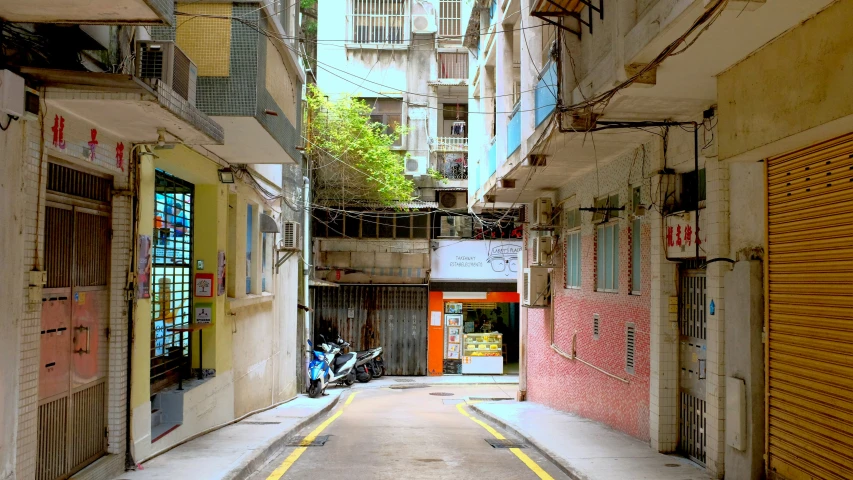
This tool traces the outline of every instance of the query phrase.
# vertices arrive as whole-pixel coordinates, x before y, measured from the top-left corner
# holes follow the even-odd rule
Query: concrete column
[[[528,140],[533,134],[535,130],[535,88],[539,80],[538,73],[541,69],[540,61],[541,55],[536,51],[536,47],[541,45],[542,28],[529,28],[543,23],[539,20],[529,16],[525,13],[530,11],[529,0],[521,0],[521,10],[522,14],[521,27],[526,41],[520,42],[521,76],[521,139],[521,158],[525,158],[529,152]]]
[[[706,430],[707,440],[706,464],[710,472],[721,479],[724,473],[725,441],[725,379],[726,375],[725,356],[725,320],[726,310],[723,281],[725,274],[731,270],[730,264],[723,262],[715,262],[707,266],[706,316],[708,325],[706,399],[707,403]],[[706,259],[729,257],[729,178],[728,163],[720,162],[716,157],[705,159],[707,194],[706,207],[703,213],[706,217]],[[712,300],[715,304],[714,315],[710,314],[709,304]]]
[[[664,218],[657,209],[651,209],[647,213],[651,227],[650,238],[651,268],[651,293],[650,386],[650,429],[651,447],[660,452],[673,452],[677,445],[678,419],[678,345],[679,335],[677,313],[670,313],[670,298],[676,298],[676,264],[666,260],[666,250],[663,241]],[[662,176],[656,176],[651,179],[651,192],[659,191]]]
[[[511,25],[499,24],[495,44],[496,52],[495,81],[496,109],[496,114],[497,162],[498,167],[505,162],[507,154],[507,128],[509,121],[509,113],[512,109],[513,61],[513,30]]]

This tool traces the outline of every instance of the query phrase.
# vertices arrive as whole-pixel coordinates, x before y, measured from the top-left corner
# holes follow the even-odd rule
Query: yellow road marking
[[[294,450],[265,480],[279,480],[293,465],[307,449],[307,445],[313,442],[322,432],[325,429],[339,417],[343,414],[343,407],[316,428],[307,436],[302,440],[301,445]],[[356,394],[361,392],[352,392],[343,406],[349,405],[353,400]]]
[[[528,456],[518,448],[511,448],[510,451],[520,460],[534,473],[542,480],[555,480],[546,472],[535,462]],[[459,412],[485,429],[496,438],[501,440],[506,438],[489,425],[474,417],[464,410],[462,402],[456,405]]]

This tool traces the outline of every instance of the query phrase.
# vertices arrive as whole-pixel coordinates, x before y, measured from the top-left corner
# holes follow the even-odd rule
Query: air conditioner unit
[[[551,265],[553,251],[554,249],[554,237],[550,236],[539,236],[534,241],[534,264],[544,266]]]
[[[279,250],[286,251],[296,251],[300,250],[300,229],[301,227],[299,222],[291,221],[282,221],[282,238],[279,243]]]
[[[430,34],[438,32],[437,31],[435,5],[427,0],[416,0],[412,6],[412,33],[417,34]]]
[[[405,159],[405,175],[414,176],[421,176],[426,175],[429,162],[427,157],[418,157],[412,156]]]
[[[440,237],[451,238],[472,238],[472,218],[469,216],[445,216],[441,218]]]
[[[522,306],[526,307],[539,308],[550,306],[551,297],[550,286],[550,273],[548,267],[530,267],[524,269],[522,274],[523,290]]]
[[[467,194],[464,192],[455,192],[445,191],[439,193],[439,204],[442,209],[463,209],[467,208]]]
[[[136,76],[144,80],[156,89],[156,83],[159,81],[170,87],[177,94],[194,105],[196,100],[197,67],[181,49],[172,41],[158,41],[146,40],[136,42]]]
[[[533,204],[533,208],[532,225],[537,226],[550,226],[552,223],[552,200],[547,197],[538,197]]]

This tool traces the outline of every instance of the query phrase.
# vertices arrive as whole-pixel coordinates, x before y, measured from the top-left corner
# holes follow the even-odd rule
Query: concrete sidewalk
[[[144,463],[139,470],[126,472],[116,477],[116,480],[163,480],[183,479],[230,480],[247,478],[280,450],[294,434],[326,412],[335,407],[341,395],[349,394],[349,390],[329,388],[327,396],[315,399],[302,395],[291,401],[269,410],[251,416],[237,423],[229,425],[178,446]]]
[[[657,453],[644,442],[596,422],[530,402],[475,403],[471,408],[504,428],[527,440],[564,469],[571,476],[580,480],[617,480],[630,479],[671,480],[709,480],[712,476],[692,462],[682,457]]]

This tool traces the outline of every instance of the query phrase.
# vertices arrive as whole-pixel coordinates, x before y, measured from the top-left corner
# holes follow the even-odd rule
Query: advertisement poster
[[[462,314],[447,314],[445,317],[445,322],[448,327],[460,327],[462,324]]]
[[[432,311],[434,312],[431,312],[431,318],[430,325],[433,326],[441,326],[441,312],[436,311]]]
[[[218,251],[217,272],[217,295],[224,295],[226,290],[226,259],[224,250]]]
[[[444,313],[453,314],[458,314],[462,313],[462,303],[447,303],[445,307],[446,312]]]
[[[213,297],[213,274],[203,273],[197,273],[195,279],[195,297]]]
[[[144,299],[150,298],[151,258],[151,248],[152,240],[150,235],[140,235],[138,238],[138,260],[137,271],[138,287],[137,298]]]
[[[449,328],[448,330],[448,334],[450,335],[454,335],[458,336],[460,332],[459,333],[459,328]]]
[[[451,240],[436,240],[432,242],[434,252],[431,256],[431,280],[446,280],[461,281],[480,280],[516,282],[518,275],[518,253],[523,248],[521,240],[471,240],[467,241]]]

